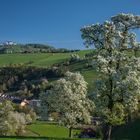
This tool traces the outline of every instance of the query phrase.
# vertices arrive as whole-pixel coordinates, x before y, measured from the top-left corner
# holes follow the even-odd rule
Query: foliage
[[[39,119],[43,120],[47,120],[48,118],[48,99],[46,98],[48,98],[45,92],[44,92],[40,94],[41,106],[39,107],[39,111],[38,111],[41,118]]]
[[[112,137],[112,139],[118,139],[118,140],[122,139],[137,140],[139,138],[140,130],[140,120],[139,119],[135,119],[137,120],[132,121],[127,124],[123,125],[119,127],[116,127],[113,132]]]
[[[40,44],[13,44],[11,45],[4,44],[0,45],[0,53],[2,54],[6,54],[4,53],[8,54],[21,53],[61,53],[74,52],[79,50],[69,50],[64,48],[60,48],[58,49],[48,45]]]
[[[21,106],[18,104],[14,104],[14,110],[20,113],[24,113],[25,114],[26,124],[30,124],[35,122],[37,118],[37,116],[35,110],[31,107],[27,105],[25,106]]]
[[[80,56],[77,54],[71,54],[70,62],[76,62],[81,60]]]
[[[21,75],[27,75],[29,78],[31,74],[32,76],[33,74],[32,73],[28,73],[30,70],[27,71],[22,68],[26,67],[25,69],[37,69],[32,72],[37,76],[35,76],[31,77],[34,79],[32,81],[27,79],[25,76],[25,80],[30,83],[33,82],[33,87],[39,88],[36,85],[37,84],[35,79],[36,78],[38,82],[40,81],[40,77],[38,80],[36,77],[38,77],[38,73],[37,75],[35,71],[38,69],[42,72],[40,73],[44,73],[44,69],[45,71],[47,70],[43,68],[47,68],[52,69],[52,67],[56,67],[59,69],[52,71],[51,69],[49,73],[47,71],[47,75],[45,74],[48,81],[53,81],[57,79],[59,74],[59,76],[63,76],[66,71],[69,71],[76,72],[80,71],[83,76],[84,76],[85,80],[89,83],[87,86],[91,88],[88,90],[93,90],[92,86],[91,85],[93,84],[93,80],[96,79],[96,75],[95,71],[93,76],[92,72],[93,70],[86,67],[85,66],[87,62],[87,60],[83,60],[78,62],[69,63],[66,67],[66,62],[68,62],[70,58],[70,54],[72,53],[42,53],[38,54],[1,54],[0,57],[0,71],[2,68],[3,74],[0,74],[0,77],[4,80],[6,75],[10,77],[11,76],[8,74],[11,73],[12,73],[13,76],[12,77],[20,74],[19,73],[18,71],[21,71]],[[17,86],[12,87],[14,86],[12,85],[6,90],[5,79],[4,82],[0,87],[3,91],[3,92],[7,92],[13,94],[19,89],[20,89],[21,81],[18,81],[16,85]],[[83,50],[76,53],[82,58],[86,55],[85,54],[89,53],[92,50]],[[35,96],[33,97],[38,98],[38,93],[36,92],[37,90],[34,92],[32,92],[32,91],[28,93],[29,96],[35,95]],[[22,91],[23,95],[26,95],[26,93]],[[16,96],[21,95],[20,93],[18,94],[17,92]],[[24,83],[24,76],[22,80]],[[55,75],[56,71],[58,74]],[[21,68],[22,69],[24,70],[22,72]],[[15,69],[15,70],[16,71],[12,70]],[[9,70],[10,72],[9,73],[8,73]],[[90,61],[89,64],[91,63]],[[11,72],[12,71],[13,71],[15,72]]]
[[[83,39],[85,39],[85,45],[94,45],[97,51],[95,62],[96,69],[100,72],[100,76],[96,82],[96,91],[93,95],[96,101],[96,105],[99,113],[102,118],[104,123],[108,125],[110,130],[106,132],[108,140],[111,132],[111,126],[115,125],[119,125],[125,122],[126,117],[131,113],[136,111],[138,108],[138,103],[140,95],[140,77],[139,73],[140,67],[140,59],[133,56],[129,56],[125,54],[125,50],[131,47],[132,52],[140,44],[136,42],[133,31],[132,30],[136,28],[140,28],[140,16],[136,16],[129,14],[119,14],[119,15],[112,17],[110,21],[106,21],[102,24],[97,24],[85,27],[81,29]]]
[[[6,102],[2,102],[0,105],[0,135],[6,135],[16,133],[18,135],[19,135],[24,132],[26,124],[26,122],[25,117],[23,113],[22,114],[14,111],[14,109],[11,103],[12,102],[7,101]]]
[[[51,90],[48,96],[48,100],[50,107],[51,108],[60,113],[61,114],[61,118],[60,116],[62,123],[63,123],[68,127],[74,126],[75,125],[81,121],[83,121],[86,123],[90,123],[90,114],[89,114],[92,109],[91,106],[92,108],[90,101],[86,98],[87,92],[87,84],[79,73],[75,73],[67,72],[66,75],[66,77],[57,81]]]
[[[54,83],[51,89],[51,91],[50,89],[44,97],[43,95],[41,99],[43,106],[45,103],[46,107],[44,105],[43,108],[45,107],[45,110],[48,110],[48,112],[57,112],[60,114],[60,118],[59,118],[61,122],[60,123],[64,124],[66,126],[71,129],[73,127],[79,123],[83,123],[82,122],[86,123],[90,123],[91,119],[90,113],[93,108],[93,104],[91,104],[90,100],[87,99],[87,84],[84,80],[83,75],[82,77],[79,73],[75,73],[67,72],[66,75],[66,77],[59,80]]]
[[[12,112],[10,112],[9,116],[11,124],[12,132],[16,134],[17,135],[23,135],[25,132],[26,125],[28,120],[27,119],[24,113]]]
[[[20,99],[29,98],[37,98],[39,97],[39,93],[44,92],[46,91],[48,83],[48,79],[55,78],[57,78],[63,75],[63,71],[61,71],[58,67],[57,69],[45,68],[28,67],[22,66],[10,66],[12,67],[8,67],[0,68],[0,91],[2,92],[6,92],[10,95],[12,95],[22,98]]]

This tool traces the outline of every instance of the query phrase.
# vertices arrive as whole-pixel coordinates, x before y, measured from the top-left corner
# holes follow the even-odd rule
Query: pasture
[[[74,135],[80,133],[80,130],[73,130],[73,138],[68,138],[68,128],[61,126],[60,126],[56,124],[52,124],[45,122],[41,122],[37,121],[35,124],[29,125],[27,127],[27,131],[25,135],[23,136],[11,136],[1,137],[0,139],[3,140],[1,139],[8,140],[13,140],[18,139],[18,140],[22,139],[31,140],[35,139],[38,140],[46,140],[44,139],[49,140],[100,140],[98,139],[92,139],[78,138],[74,137]]]

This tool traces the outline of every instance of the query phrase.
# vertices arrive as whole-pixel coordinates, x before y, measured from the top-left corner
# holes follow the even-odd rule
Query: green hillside
[[[28,54],[22,54],[16,53],[18,54],[1,54],[0,57],[0,67],[5,66],[12,64],[26,63],[27,65],[32,66],[43,67],[47,67],[53,64],[57,63],[62,62],[67,59],[71,57],[69,56],[73,53],[40,53],[32,54],[34,53]],[[90,50],[86,50],[84,51],[80,51],[76,53],[79,54],[82,58],[86,53],[90,52]]]
[[[7,66],[11,64],[26,64],[29,66],[46,67],[47,67],[53,64],[61,62],[67,58],[69,58],[69,54],[65,53],[55,53],[57,54],[49,53],[41,53],[39,54],[1,54],[0,57],[0,64],[1,68],[3,66]]]
[[[39,69],[38,72],[41,69],[44,71],[46,68],[50,68],[54,66],[58,66],[59,67],[63,70],[64,69],[71,70],[69,71],[75,72],[79,71],[85,78],[85,79],[89,84],[88,83],[89,90],[90,92],[94,90],[94,82],[96,78],[97,80],[98,74],[94,68],[92,67],[87,67],[87,63],[91,63],[91,59],[86,59],[84,58],[86,54],[88,54],[93,51],[89,50],[83,50],[85,51],[80,51],[76,53],[76,54],[78,54],[82,60],[83,61],[79,61],[73,62],[67,65],[64,63],[71,59],[71,54],[75,54],[75,53],[47,53],[27,54],[1,54],[0,57],[0,64],[1,70],[3,67],[7,67],[11,65],[16,65],[14,66],[21,64],[27,66],[34,66]],[[113,136],[114,140],[137,140],[138,136],[139,138],[140,128],[140,121],[138,120],[135,121],[130,123],[126,125],[116,128],[113,134]],[[129,51],[126,52],[126,53],[131,56],[133,52]],[[38,127],[33,127],[35,126],[33,124],[32,128],[35,132],[37,128]],[[56,78],[52,79],[50,77],[49,81],[54,81],[55,79]],[[138,52],[137,54],[138,58],[140,56],[140,52]],[[43,137],[43,133],[40,128],[41,134]],[[31,81],[31,83],[34,83],[36,81]],[[35,72],[32,73],[36,74],[37,72],[36,70]],[[56,80],[58,78],[57,76]]]
[[[32,66],[46,68],[56,64],[60,64],[70,59],[71,54],[76,54],[74,53],[41,53],[37,54],[1,54],[0,57],[0,67],[5,67],[11,65],[25,64],[27,66]],[[92,71],[94,70],[85,68],[86,64],[86,61],[82,61],[80,62],[75,62],[66,67],[69,68],[67,69],[74,72],[79,71],[86,77],[88,81],[91,81],[92,76],[90,75],[95,73]],[[85,54],[89,53],[92,50],[83,50],[85,51],[80,51],[76,53],[82,58],[86,55]]]
[[[94,87],[93,84],[94,79],[97,77],[97,73],[92,68],[87,66],[88,65],[86,64],[91,62],[84,56],[88,53],[92,51],[90,50],[83,50],[85,51],[81,51],[77,52],[79,58],[80,55],[80,59],[76,60],[72,60],[72,55],[76,54],[75,52],[73,53],[49,53],[27,54],[1,54],[0,57],[0,92],[1,92],[12,95],[22,98],[33,98],[38,99],[40,93],[44,91],[49,88],[49,84],[45,84],[48,82],[51,83],[59,78],[63,77],[66,71],[76,72],[80,72],[88,83],[88,91],[92,91]]]
[[[40,53],[22,54],[16,53],[18,54],[1,54],[0,57],[0,67],[6,67],[10,65],[16,65],[20,64],[23,65],[23,64],[27,66],[33,66],[43,68],[47,68],[52,66],[58,64],[60,65],[69,60],[70,60],[72,54],[78,54],[82,60],[82,57],[83,59],[85,55],[92,52],[92,50],[83,50],[83,51],[64,53]],[[94,86],[93,83],[93,82],[97,77],[98,75],[96,71],[91,67],[90,68],[86,66],[87,63],[91,63],[91,60],[84,60],[82,61],[74,62],[67,66],[63,65],[62,64],[62,69],[66,69],[73,72],[77,72],[77,71],[81,73],[85,78],[85,80],[89,83],[88,88],[89,86],[89,90],[92,90]],[[129,55],[130,55],[133,53],[129,51],[125,52]],[[140,56],[140,52],[139,51],[137,55]]]

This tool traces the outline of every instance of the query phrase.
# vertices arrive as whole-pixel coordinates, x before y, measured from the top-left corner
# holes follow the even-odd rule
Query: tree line
[[[75,52],[80,50],[71,50],[64,48],[56,48],[49,45],[39,44],[21,44],[9,45],[1,44],[0,47],[0,53],[2,54],[6,54],[21,53],[62,53]]]

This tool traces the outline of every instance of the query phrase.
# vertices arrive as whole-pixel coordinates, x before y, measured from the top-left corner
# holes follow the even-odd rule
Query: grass
[[[27,128],[28,132],[25,135],[25,136],[20,137],[16,136],[0,137],[1,140],[3,139],[6,140],[11,140],[11,139],[13,140],[18,139],[18,140],[22,139],[31,140],[35,139],[40,140],[46,140],[44,139],[49,140],[91,140],[91,139],[77,138],[71,138],[73,139],[68,138],[68,128],[61,126],[60,126],[56,124],[52,124],[44,122],[35,122],[37,123],[28,126]],[[73,135],[80,132],[80,130],[73,130]],[[93,140],[98,140],[96,139],[92,139]]]
[[[28,126],[28,130],[30,130],[30,132],[34,132],[33,133],[38,135],[39,136],[45,137],[43,136],[51,137],[64,138],[68,138],[69,134],[69,129],[67,127],[61,126],[55,123],[50,123],[39,121],[34,124]],[[81,130],[73,129],[72,132],[73,137],[77,134],[79,134]]]
[[[66,53],[53,53],[55,54],[49,53],[41,53],[39,54],[1,54],[0,57],[0,67],[7,65],[13,64],[26,63],[30,63],[27,65],[34,66],[43,67],[47,67],[53,64],[58,63],[59,63],[70,57],[70,54]]]
[[[31,65],[29,66],[47,67],[53,65],[53,64],[62,62],[67,59],[70,58],[70,54],[72,53],[44,53],[28,54],[20,54],[16,53],[18,54],[0,54],[0,67],[11,64],[27,63],[31,63],[27,65]],[[84,55],[90,51],[91,50],[83,50],[85,51],[80,51],[76,53],[80,55],[79,56],[83,57]]]
[[[31,140],[86,140],[88,139],[74,138],[57,138],[51,137],[53,138],[47,137],[14,137],[10,136],[12,137],[0,137],[0,140],[24,140],[22,139]],[[95,140],[95,139],[91,139],[91,140]],[[96,140],[100,140],[98,139],[96,139]]]
[[[60,138],[68,137],[68,129],[64,127],[53,124],[37,123],[38,124],[33,124],[29,126],[28,127],[29,130],[33,130],[32,131],[37,133],[41,136],[56,137],[62,137]]]

